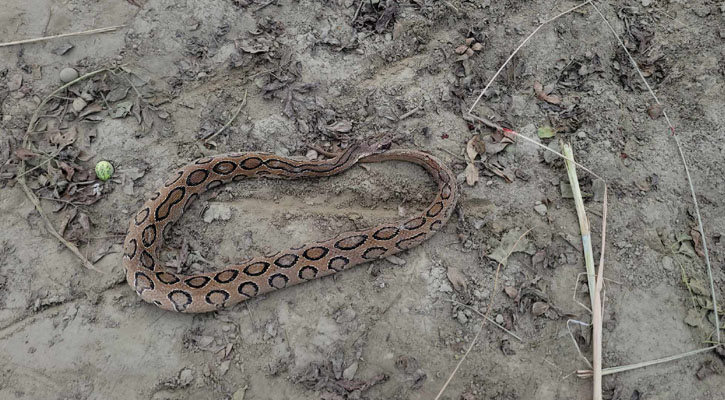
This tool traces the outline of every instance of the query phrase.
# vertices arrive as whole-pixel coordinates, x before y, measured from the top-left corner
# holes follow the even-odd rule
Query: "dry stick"
[[[502,264],[507,260],[523,237],[529,233],[534,228],[530,228],[521,235],[511,248],[504,259],[500,262],[498,264],[494,278],[494,283],[488,308],[486,313],[486,317],[482,321],[479,329],[464,355],[458,363],[437,395],[434,400],[439,400],[442,395],[464,361],[473,348],[484,327],[487,320],[489,318],[493,308],[493,299],[496,293],[499,275]]]
[[[587,217],[579,184],[575,166],[569,161],[574,159],[571,145],[567,143],[562,145],[562,153],[566,156],[565,165],[568,175],[578,217],[585,259],[585,265],[587,273],[590,301],[593,307],[594,302],[595,280],[596,280],[593,255],[590,226],[589,221]]]
[[[688,164],[678,136],[666,112],[663,107],[663,115],[674,138],[685,170],[698,222],[698,229],[700,233],[703,247],[711,292],[715,323],[716,335],[718,344],[722,344],[721,337],[716,295],[711,264],[707,247],[706,238],[695,190],[689,170]],[[652,97],[658,105],[662,105],[643,74],[638,65],[610,23],[594,3],[590,4],[601,17],[620,45],[624,50],[641,79],[647,88]]]
[[[489,81],[471,107],[468,112],[470,114],[493,82],[518,52],[543,26],[567,14],[592,2],[594,0],[588,0],[557,15],[543,22],[523,40],[515,50],[511,54]]]
[[[629,365],[623,366],[606,368],[602,370],[602,375],[608,375],[645,367],[667,362],[672,361],[693,355],[703,353],[717,348],[719,344],[683,353],[654,360],[647,361]],[[588,378],[592,376],[592,370],[577,370],[577,376],[583,378]]]
[[[223,132],[227,128],[231,125],[241,111],[244,106],[245,106],[247,97],[247,90],[245,90],[243,101],[234,113],[228,122],[218,130],[210,135],[203,139],[203,142],[206,143],[216,136]]]
[[[575,167],[568,159],[573,159],[573,152],[570,144],[562,144],[562,153],[568,158],[565,162],[576,207],[581,233],[582,240],[592,308],[592,317],[593,337],[592,348],[593,358],[592,362],[593,376],[593,400],[602,400],[602,313],[601,293],[603,285],[603,261],[604,251],[602,247],[599,271],[599,276],[595,278],[594,263],[590,227],[586,213]],[[605,186],[603,209],[603,227],[602,231],[603,243],[606,231],[606,218],[607,202]]]
[[[512,336],[521,342],[523,342],[523,339],[506,328],[499,324],[493,319],[487,316],[479,311],[475,308],[465,304],[459,302],[454,300],[439,298],[440,300],[452,303],[457,305],[461,307],[465,307],[478,315],[486,319],[495,326]]]
[[[26,164],[24,160],[20,161],[18,174],[20,178],[18,181],[26,195],[33,204],[43,220],[52,236],[53,236],[82,261],[84,267],[100,272],[106,273],[100,270],[82,254],[76,245],[66,240],[59,234],[50,221],[41,205],[39,200],[27,185],[25,175]],[[29,148],[29,144],[30,136],[38,119],[39,114],[42,108],[53,96],[78,82],[92,77],[107,70],[103,68],[84,75],[60,87],[44,98],[38,106],[33,114],[27,127],[23,143],[23,148]]]
[[[126,26],[124,25],[118,25],[109,27],[76,32],[42,37],[38,38],[27,39],[3,43],[0,43],[0,48],[3,47],[32,43],[49,40],[67,37],[85,35],[110,32],[117,30]]]

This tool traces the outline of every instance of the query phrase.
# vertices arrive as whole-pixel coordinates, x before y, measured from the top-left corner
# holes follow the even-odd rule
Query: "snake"
[[[187,313],[213,312],[229,307],[254,297],[342,271],[354,266],[393,255],[418,245],[431,237],[445,225],[454,210],[458,195],[456,179],[451,170],[434,156],[418,150],[404,149],[389,149],[389,144],[376,143],[367,144],[350,145],[347,149],[318,160],[289,158],[263,152],[238,152],[200,158],[173,172],[160,189],[153,194],[131,218],[123,247],[122,262],[127,282],[143,300],[166,310]],[[183,275],[163,266],[158,254],[168,230],[200,195],[228,183],[258,177],[292,179],[326,177],[339,174],[359,163],[385,162],[383,161],[404,161],[422,166],[438,185],[437,193],[431,204],[419,213],[364,229],[341,233],[334,238],[313,242],[271,254],[250,258],[211,272]]]

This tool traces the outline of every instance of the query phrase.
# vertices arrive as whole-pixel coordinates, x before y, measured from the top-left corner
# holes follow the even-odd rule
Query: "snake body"
[[[233,305],[255,296],[335,273],[356,265],[395,254],[420,244],[441,229],[451,215],[457,200],[457,190],[455,177],[449,168],[429,154],[414,150],[382,150],[380,145],[361,145],[352,147],[330,159],[313,161],[292,159],[265,153],[248,152],[226,154],[199,159],[174,172],[161,189],[154,194],[131,219],[124,245],[123,263],[128,283],[144,301],[152,303],[163,309],[189,313],[209,312]],[[188,206],[204,192],[230,182],[253,177],[299,178],[332,176],[347,170],[357,163],[381,162],[390,160],[406,161],[420,165],[431,175],[438,185],[438,192],[432,203],[421,213],[395,222],[385,223],[362,230],[343,233],[334,238],[296,247],[270,255],[255,257],[214,272],[189,275],[180,275],[164,268],[158,257],[165,230],[179,219]]]

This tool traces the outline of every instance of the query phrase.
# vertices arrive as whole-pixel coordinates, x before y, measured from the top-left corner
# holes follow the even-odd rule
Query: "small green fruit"
[[[110,179],[114,173],[114,169],[111,163],[107,161],[99,161],[95,167],[95,172],[97,177],[102,181],[106,181]]]

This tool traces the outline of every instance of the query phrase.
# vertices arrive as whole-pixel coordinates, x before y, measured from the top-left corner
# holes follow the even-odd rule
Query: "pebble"
[[[78,78],[79,76],[78,72],[73,68],[68,67],[61,70],[59,75],[60,79],[63,83],[68,83]]]
[[[502,314],[498,314],[495,318],[496,323],[498,323],[500,325],[504,323],[504,318]]]
[[[668,256],[665,256],[662,260],[662,264],[664,269],[668,271],[673,271],[674,269],[674,263],[672,258]]]
[[[462,324],[463,324],[467,323],[468,319],[468,318],[462,310],[457,312],[457,320]]]
[[[539,204],[535,206],[534,205],[534,210],[539,214],[542,216],[544,216],[546,215],[548,210],[545,204]]]

